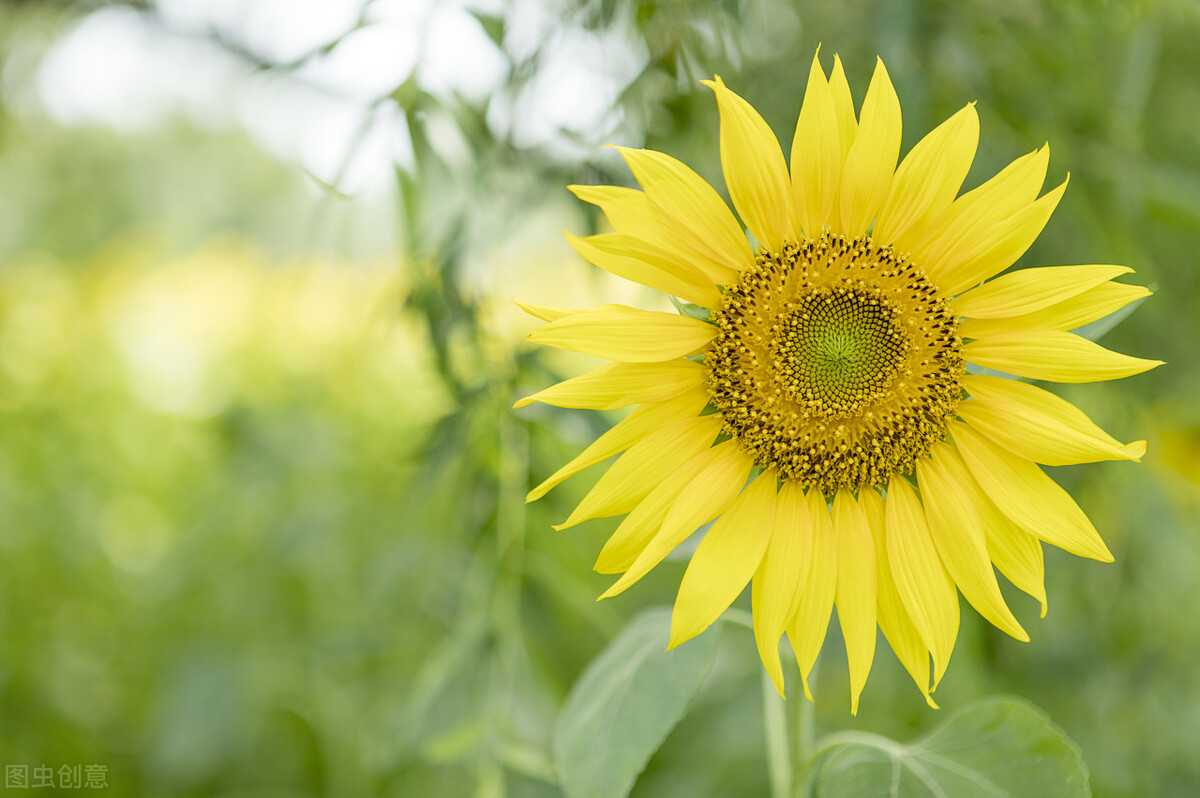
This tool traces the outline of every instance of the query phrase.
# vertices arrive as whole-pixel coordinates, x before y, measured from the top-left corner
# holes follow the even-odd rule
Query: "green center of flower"
[[[877,247],[868,237],[848,238],[827,233],[818,238],[784,243],[781,253],[761,251],[755,263],[744,270],[738,283],[727,287],[713,318],[719,332],[705,358],[711,402],[721,413],[725,430],[760,466],[829,495],[842,488],[882,487],[895,473],[911,473],[917,460],[944,436],[962,395],[960,380],[964,370],[956,318],[921,269],[890,247]]]
[[[771,341],[785,391],[816,413],[827,415],[856,412],[867,404],[882,399],[905,359],[910,342],[900,318],[899,308],[888,302],[877,289],[857,289],[841,285],[812,289],[795,307],[782,313]]]

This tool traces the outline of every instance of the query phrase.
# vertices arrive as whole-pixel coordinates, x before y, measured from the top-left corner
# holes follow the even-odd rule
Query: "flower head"
[[[1005,272],[1042,232],[1067,183],[1040,195],[1050,158],[1048,145],[1019,158],[983,185],[959,195],[978,142],[978,117],[971,103],[928,134],[897,165],[901,136],[901,107],[881,61],[857,116],[839,59],[829,77],[815,57],[787,164],[772,131],[752,107],[717,79],[710,82],[720,111],[720,152],[727,188],[742,225],[713,188],[687,167],[661,152],[620,149],[642,189],[573,185],[575,195],[602,208],[617,232],[569,240],[584,257],[601,268],[698,306],[701,312],[679,315],[612,305],[580,311],[525,307],[547,323],[530,340],[616,361],[521,400],[584,408],[639,407],[531,493],[531,501],[581,469],[623,452],[561,527],[592,518],[628,514],[599,554],[597,571],[622,575],[603,596],[615,595],[635,583],[696,530],[711,521],[684,574],[672,617],[671,647],[701,633],[751,584],[755,635],[762,662],[782,694],[781,636],[791,640],[805,685],[836,605],[849,660],[852,712],[872,666],[878,625],[930,704],[958,636],[960,592],[985,619],[1019,640],[1029,639],[1001,596],[994,568],[1046,607],[1041,542],[1105,562],[1113,557],[1078,505],[1038,466],[1141,458],[1145,442],[1118,443],[1065,400],[1019,379],[975,373],[985,369],[1051,382],[1087,382],[1131,376],[1160,363],[1115,353],[1068,331],[1149,294],[1144,288],[1112,281],[1130,269],[1106,265],[1054,266]]]

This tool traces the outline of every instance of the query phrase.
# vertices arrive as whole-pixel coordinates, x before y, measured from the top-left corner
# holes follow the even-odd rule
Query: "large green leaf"
[[[955,715],[925,737],[908,746],[871,736],[839,746],[821,762],[816,778],[816,795],[820,798],[1076,798],[1091,796],[1087,770],[1076,744],[1039,709],[1022,700],[1002,698],[976,704]]]
[[[574,685],[559,716],[553,743],[553,756],[567,798],[621,798],[628,794],[648,761],[682,717],[711,667],[717,644],[716,628],[669,652],[664,650],[669,637],[670,608],[653,608],[636,617],[590,665]]]

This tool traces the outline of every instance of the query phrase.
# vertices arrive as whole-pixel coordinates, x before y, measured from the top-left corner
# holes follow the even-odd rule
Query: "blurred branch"
[[[142,10],[150,10],[154,4],[148,0],[0,0],[0,6],[7,6],[11,8],[35,8],[39,9],[52,8],[83,13],[89,13],[100,8],[111,6],[127,6]]]
[[[343,30],[334,34],[328,41],[293,58],[284,60],[273,60],[266,57],[230,33],[212,25],[202,28],[187,28],[172,24],[159,13],[153,4],[144,0],[115,0],[111,2],[92,3],[87,0],[68,1],[64,5],[92,6],[123,5],[143,11],[146,19],[168,35],[206,41],[235,56],[256,71],[279,71],[292,72],[302,67],[314,59],[329,53],[334,49],[349,35],[365,27],[371,0],[364,1],[355,20]],[[324,87],[308,84],[304,84],[318,90],[328,92]]]

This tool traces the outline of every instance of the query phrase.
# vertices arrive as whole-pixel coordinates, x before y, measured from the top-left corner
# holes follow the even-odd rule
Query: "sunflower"
[[[682,579],[672,617],[670,648],[704,631],[751,584],[754,633],[764,668],[783,694],[779,639],[788,636],[809,698],[808,678],[836,607],[848,657],[852,713],[873,663],[877,625],[929,703],[952,654],[960,619],[958,592],[993,625],[1020,641],[1030,639],[1003,599],[994,568],[1046,607],[1042,542],[1103,562],[1114,558],[1074,500],[1038,467],[1105,460],[1141,460],[1146,442],[1121,444],[1062,398],[1018,378],[1071,383],[1127,378],[1161,363],[1115,353],[1069,331],[1149,294],[1143,287],[1113,282],[1131,269],[1112,265],[1051,266],[1006,272],[1040,234],[1067,185],[1041,193],[1049,160],[1048,144],[1019,158],[978,188],[958,194],[978,147],[979,122],[972,102],[925,136],[897,165],[901,139],[901,105],[880,60],[857,116],[839,58],[828,77],[815,56],[787,163],[774,133],[754,109],[718,79],[703,82],[715,92],[720,118],[720,158],[737,219],[715,190],[683,163],[656,151],[619,148],[640,187],[571,186],[576,196],[603,209],[616,233],[568,239],[583,257],[603,270],[672,295],[681,314],[612,305],[578,311],[521,305],[546,323],[529,340],[614,361],[519,400],[573,408],[639,407],[529,494],[531,501],[586,467],[621,454],[561,526],[627,513],[600,553],[595,569],[620,576],[602,598],[623,592],[709,521]]]

